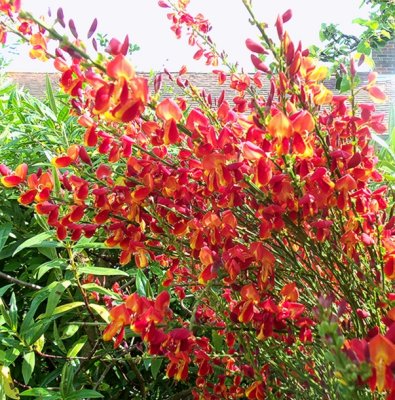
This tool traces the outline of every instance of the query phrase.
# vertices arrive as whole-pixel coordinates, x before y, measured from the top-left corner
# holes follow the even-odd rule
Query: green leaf
[[[106,323],[110,323],[111,320],[109,312],[104,306],[96,304],[92,303],[94,304],[89,304],[90,308],[94,310]]]
[[[161,367],[163,360],[162,358],[156,357],[158,358],[153,358],[151,361],[151,373],[154,379],[156,379]]]
[[[63,343],[63,342],[60,337],[56,322],[54,320],[53,329],[54,340],[56,344],[62,352],[66,354],[67,352],[67,351]]]
[[[349,91],[351,88],[351,83],[349,77],[343,77],[341,81],[340,88],[340,92],[343,93]]]
[[[69,324],[68,324],[63,331],[61,338],[62,339],[67,339],[71,337],[79,330],[80,326],[81,325]]]
[[[62,371],[62,364],[60,364],[61,366],[52,371],[53,372],[48,373],[44,376],[41,377],[43,378],[39,383],[40,387],[45,387],[50,386],[49,384],[60,376]]]
[[[357,49],[358,52],[369,56],[371,53],[371,47],[368,41],[362,41],[358,44]]]
[[[71,285],[71,281],[66,281],[62,282],[59,282],[51,291],[48,297],[48,298],[45,315],[48,318],[52,316],[52,314],[65,290]]]
[[[6,365],[10,365],[14,363],[14,361],[18,358],[21,353],[21,352],[19,349],[15,348],[10,348],[12,349],[8,349],[5,353],[4,362]]]
[[[81,301],[76,301],[78,302],[74,302],[62,305],[57,307],[53,310],[52,315],[53,316],[72,310],[72,309],[80,307],[84,305],[85,303]],[[45,314],[42,314],[38,316],[37,319],[42,319],[46,317]]]
[[[0,252],[1,252],[8,238],[8,237],[12,230],[12,224],[7,223],[0,226]]]
[[[76,357],[83,347],[87,341],[88,337],[85,335],[83,336],[82,336],[74,343],[70,349],[67,354],[67,357],[73,358],[71,357]]]
[[[29,310],[26,315],[25,315],[21,325],[20,332],[22,336],[26,333],[33,327],[34,323],[34,316],[37,309],[43,301],[47,299],[50,292],[55,285],[56,287],[57,281],[40,290],[36,292],[34,296]]]
[[[10,287],[14,286],[14,284],[10,284],[6,285],[0,288],[0,297],[2,297]]]
[[[49,105],[52,111],[56,116],[58,112],[56,104],[53,90],[51,82],[48,75],[46,75],[46,94],[48,99]]]
[[[54,180],[54,195],[58,197],[60,193],[61,186],[57,170],[53,165],[52,168],[52,176]]]
[[[380,33],[380,35],[390,40],[391,40],[391,33],[385,30],[381,30]]]
[[[352,24],[353,23],[361,25],[366,26],[366,24],[368,21],[364,19],[360,18],[356,18],[352,20]]]
[[[214,348],[217,352],[221,352],[223,349],[223,336],[221,335],[216,331],[212,331],[212,343],[214,347]]]
[[[110,248],[103,242],[95,242],[94,243],[93,238],[87,238],[83,237],[72,247],[75,249],[106,249],[110,250],[112,248]]]
[[[55,246],[49,245],[51,246],[44,247],[40,247],[39,246],[38,251],[50,260],[53,260],[57,258],[56,246],[57,247],[61,247],[57,245]],[[48,242],[51,243],[53,242]]]
[[[11,322],[11,326],[12,330],[16,332],[17,331],[18,321],[18,309],[17,307],[15,293],[13,292],[10,299],[9,312],[9,314]]]
[[[12,321],[8,311],[5,305],[4,304],[3,300],[0,297],[0,312],[4,319],[7,325],[11,328],[12,326]]]
[[[60,111],[58,115],[58,122],[65,122],[69,116],[70,112],[70,108],[66,105]]]
[[[22,367],[22,373],[25,384],[28,384],[35,367],[35,354],[34,352],[31,352],[24,354],[23,358]]]
[[[48,241],[46,240],[52,237],[52,233],[48,232],[43,232],[25,241],[20,245],[17,248],[14,252],[13,255],[14,256],[21,251],[26,248],[48,247],[61,247],[60,243],[58,242],[52,241]]]
[[[81,389],[69,395],[64,399],[67,400],[86,399],[97,398],[103,398],[104,396],[98,392],[94,390],[88,389]]]
[[[109,296],[112,298],[119,300],[121,300],[121,296],[118,294],[109,289],[105,288],[94,283],[93,283],[82,284],[82,288],[89,292],[96,292],[105,295]]]
[[[37,276],[35,278],[39,280],[43,275],[52,269],[62,269],[67,267],[67,262],[63,260],[59,259],[54,259],[56,260],[52,260],[40,265],[40,266],[35,269]]]
[[[141,296],[147,297],[147,287],[149,284],[149,283],[148,279],[144,273],[144,271],[140,269],[138,269],[136,273],[136,289],[137,293]]]
[[[75,392],[74,389],[73,384],[76,368],[74,364],[70,363],[66,362],[68,363],[65,363],[62,370],[60,386],[60,391],[63,399],[67,398],[67,396]]]
[[[393,162],[395,162],[395,154],[392,150],[388,143],[376,134],[372,132],[371,135],[373,140],[378,144],[389,154],[392,159]]]
[[[33,326],[26,332],[24,334],[24,340],[26,344],[30,346],[37,342],[40,338],[48,329],[51,323],[51,320],[42,320],[44,321],[35,322]]]
[[[127,272],[120,270],[112,268],[108,268],[89,266],[78,267],[78,272],[81,273],[90,274],[100,276],[130,276]]]
[[[32,388],[20,393],[20,396],[29,397],[34,397],[40,399],[40,398],[47,399],[51,399],[56,400],[61,398],[60,394],[58,394],[52,391],[42,388]]]

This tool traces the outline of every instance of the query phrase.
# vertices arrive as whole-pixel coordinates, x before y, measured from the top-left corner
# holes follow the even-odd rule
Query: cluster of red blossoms
[[[346,338],[344,350],[352,363],[371,365],[370,389],[395,394],[394,372],[395,346],[392,281],[395,277],[395,218],[388,214],[387,188],[375,166],[378,161],[370,141],[372,132],[384,133],[384,115],[375,113],[374,104],[355,104],[354,91],[365,90],[376,103],[387,98],[376,83],[377,74],[371,73],[366,84],[358,89],[354,63],[342,71],[354,90],[350,95],[336,95],[322,84],[329,72],[312,58],[300,43],[295,44],[283,27],[292,15],[288,11],[277,19],[278,46],[267,37],[262,24],[255,20],[248,2],[244,2],[263,38],[261,43],[248,39],[246,44],[257,72],[254,76],[232,70],[228,75],[216,69],[220,85],[228,81],[234,99],[216,98],[201,92],[184,79],[184,69],[175,80],[186,95],[181,98],[160,100],[151,96],[148,80],[137,75],[126,56],[128,44],[112,39],[107,53],[98,63],[90,58],[72,23],[73,42],[20,9],[18,2],[0,0],[0,10],[4,16],[0,34],[2,41],[11,21],[32,45],[31,58],[52,59],[61,76],[60,87],[70,96],[73,113],[86,132],[81,141],[54,155],[52,170],[29,173],[25,163],[12,171],[1,165],[2,185],[20,190],[19,203],[34,206],[37,213],[43,215],[59,240],[74,243],[82,237],[101,237],[107,246],[120,249],[120,264],[146,270],[155,261],[163,271],[163,291],[151,299],[129,290],[121,304],[111,304],[111,322],[102,334],[105,341],[115,339],[114,346],[127,345],[128,329],[140,336],[148,354],[167,358],[167,376],[179,380],[195,379],[195,399],[265,399],[268,392],[292,398],[286,387],[304,376],[302,386],[307,391],[309,379],[317,384],[324,378],[314,364],[314,351],[322,346],[315,329],[319,321],[314,311],[321,293],[331,293],[348,306],[338,327]],[[172,27],[178,38],[186,27],[191,45],[199,46],[195,58],[205,57],[207,64],[216,66],[221,58],[208,36],[210,25],[202,15],[192,17],[186,10],[188,0],[171,4],[161,1],[161,7],[171,8]],[[304,373],[286,367],[292,358],[301,357]],[[60,39],[54,56],[48,53],[47,42]],[[275,60],[268,66],[264,58],[270,51]],[[223,337],[220,348],[214,342]]]

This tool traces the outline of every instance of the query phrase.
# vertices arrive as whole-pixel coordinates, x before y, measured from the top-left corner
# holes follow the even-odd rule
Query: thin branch
[[[102,357],[101,355],[95,356],[85,357],[87,356],[76,356],[72,357],[57,355],[50,354],[44,353],[35,349],[34,351],[40,356],[45,358],[52,359],[72,360],[88,360],[97,359]]]
[[[146,394],[145,383],[144,379],[142,375],[137,367],[136,363],[131,359],[127,360],[127,362],[130,367],[135,374],[139,384],[141,393],[143,399],[146,399]]]
[[[115,364],[111,363],[109,364],[108,364],[103,372],[93,387],[93,390],[96,390],[104,379],[110,370],[113,366]]]
[[[192,390],[191,389],[187,389],[180,392],[173,395],[174,396],[169,397],[169,400],[185,400],[189,398],[190,398],[191,394],[192,394]]]
[[[6,279],[7,280],[13,283],[17,284],[21,286],[28,287],[35,290],[41,290],[42,288],[41,286],[31,283],[20,280],[2,272],[0,272],[0,278]]]

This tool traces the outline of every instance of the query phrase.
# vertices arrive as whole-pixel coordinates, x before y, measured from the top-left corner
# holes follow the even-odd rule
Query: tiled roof
[[[233,99],[238,93],[232,90],[226,83],[220,87],[217,83],[217,79],[216,75],[207,73],[189,73],[186,75],[182,76],[182,80],[188,79],[191,84],[204,91],[207,95],[210,94],[213,100],[218,98],[223,90],[225,91],[225,98],[233,105]],[[45,77],[48,75],[55,89],[59,78],[59,74],[31,73],[12,72],[7,75],[20,86],[26,89],[33,95],[42,99],[45,95]],[[389,101],[383,104],[376,105],[377,111],[386,113],[386,120],[388,117],[390,108],[395,105],[395,75],[388,74],[379,76],[378,83],[389,97]],[[167,75],[163,73],[163,85],[168,89],[164,91],[169,96],[182,96],[182,92],[176,83],[176,80],[171,81]],[[359,103],[370,102],[366,92],[362,90],[357,97]],[[335,88],[335,81],[332,79],[326,82],[326,86],[336,92]],[[367,73],[362,73],[360,76],[362,84],[367,82]],[[263,80],[264,87],[262,89],[262,93],[267,93],[268,89],[268,82]],[[139,75],[149,77],[149,73],[140,73]]]

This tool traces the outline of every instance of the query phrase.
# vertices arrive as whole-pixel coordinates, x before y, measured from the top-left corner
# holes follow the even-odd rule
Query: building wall
[[[395,74],[395,40],[394,40],[386,44],[386,46],[378,50],[373,51],[373,58],[375,62],[375,70],[380,74]]]

